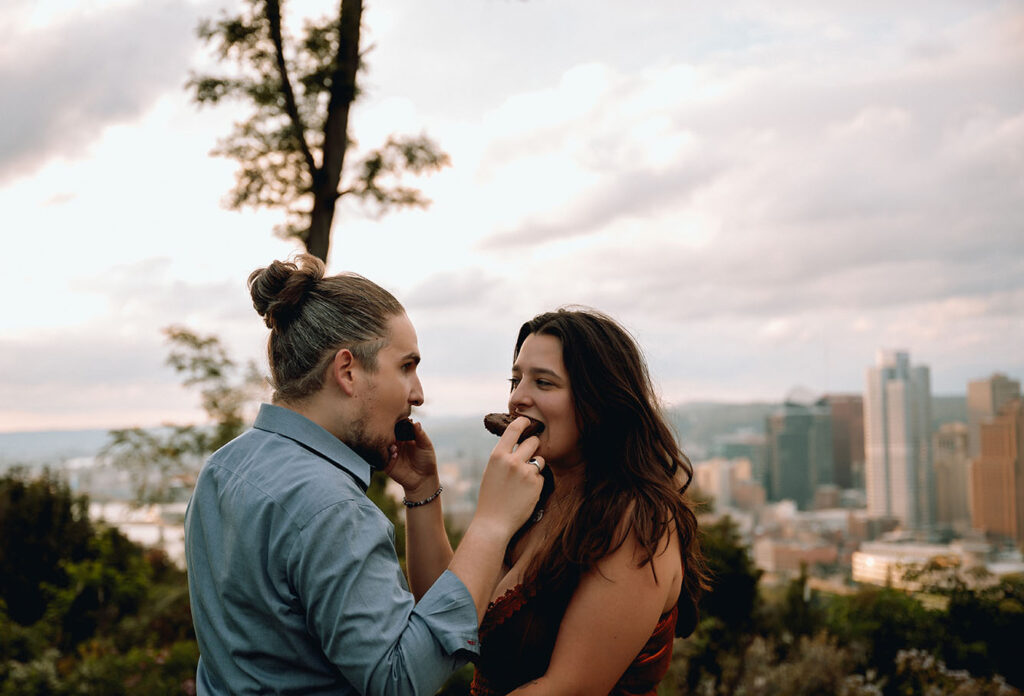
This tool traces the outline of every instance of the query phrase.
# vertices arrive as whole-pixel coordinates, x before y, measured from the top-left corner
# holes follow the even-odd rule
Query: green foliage
[[[228,355],[217,336],[200,336],[183,327],[172,326],[163,330],[172,348],[166,362],[185,378],[183,384],[188,387],[200,387],[201,406],[215,425],[214,430],[201,443],[203,452],[214,451],[239,435],[248,425],[245,411],[259,392],[265,388],[265,381],[251,360],[244,368],[240,368]]]
[[[73,495],[66,483],[47,473],[34,480],[27,479],[22,471],[14,470],[0,478],[0,590],[0,600],[6,605],[10,620],[22,625],[29,625],[43,617],[47,601],[45,587],[63,586],[68,580],[68,564],[81,562],[93,555],[89,545],[93,530],[88,518],[88,505],[85,498]]]
[[[726,515],[715,523],[701,526],[701,545],[711,576],[711,589],[705,593],[700,602],[701,620],[693,636],[682,643],[682,649],[677,651],[674,660],[676,673],[684,675],[677,678],[691,692],[702,682],[733,684],[741,674],[741,659],[754,637],[761,607],[758,587],[761,571],[755,567],[741,538],[735,522]]]
[[[402,172],[417,174],[438,170],[450,161],[428,137],[390,137],[384,145],[367,153],[346,178],[345,157],[352,141],[348,132],[349,108],[358,95],[357,74],[361,68],[360,29],[363,7],[362,0],[343,0],[337,14],[305,22],[298,37],[290,36],[282,22],[283,3],[278,0],[245,0],[238,14],[223,14],[219,20],[202,22],[197,33],[226,65],[224,74],[192,75],[187,86],[199,105],[215,105],[228,98],[249,105],[250,117],[236,124],[232,133],[220,141],[213,153],[236,160],[241,165],[227,202],[232,208],[261,207],[283,210],[286,220],[274,230],[281,236],[302,240],[308,251],[326,261],[335,203],[347,195],[371,205],[378,214],[396,207],[426,206],[429,202],[415,189],[401,185]]]
[[[474,671],[473,666],[469,664],[457,671],[450,677],[442,688],[437,692],[435,696],[469,696]]]
[[[401,185],[400,181],[403,172],[420,174],[438,170],[450,164],[448,156],[439,150],[436,144],[424,135],[413,137],[390,136],[382,147],[369,152],[358,166],[358,174],[350,188],[343,190],[340,195],[354,195],[360,199],[374,204],[376,214],[381,214],[394,207],[426,207],[430,203],[419,190]]]
[[[812,637],[824,629],[826,614],[825,606],[826,600],[817,593],[811,591],[808,585],[807,567],[803,565],[799,576],[787,582],[780,595],[775,601],[767,602],[762,614],[761,633],[777,636],[781,642],[780,649],[784,649],[795,644],[800,637]]]
[[[745,652],[743,673],[735,693],[753,696],[774,694],[792,696],[813,696],[819,694],[839,694],[853,692],[853,685],[846,683],[854,662],[848,651],[838,646],[837,641],[822,632],[813,637],[802,636],[788,653],[788,658],[781,661],[777,658],[781,651],[772,638],[756,638]]]
[[[1020,660],[1020,651],[1013,641],[993,640],[993,636],[1019,636],[1024,629],[1024,576],[1010,576],[997,581],[983,569],[964,569],[954,564],[932,562],[919,569],[913,579],[923,581],[924,590],[947,599],[946,611],[941,624],[945,633],[938,652],[946,664],[969,671],[973,675],[988,677],[1001,675],[1013,684],[1024,685],[1024,661]]]
[[[899,651],[908,647],[923,647],[929,650],[934,649],[940,630],[937,614],[926,609],[918,600],[899,590],[888,588],[865,588],[853,595],[834,598],[827,609],[827,629],[844,644],[851,646],[859,656],[862,667],[884,673],[890,672]]]
[[[172,565],[161,552],[143,550],[114,529],[92,526],[85,515],[87,500],[70,495],[66,485],[49,475],[29,481],[21,472],[12,472],[0,480],[0,559],[16,561],[3,568],[2,583],[7,594],[0,599],[0,695],[143,694],[194,694],[194,677],[198,653],[193,632],[184,572]]]
[[[118,652],[102,641],[95,641],[84,647],[73,656],[61,655],[56,649],[48,649],[29,662],[10,664],[4,678],[0,683],[0,696],[68,696],[77,695],[114,696],[195,694],[195,671],[198,658],[198,650],[195,641],[183,641],[156,649],[140,647]]]
[[[181,327],[173,326],[163,330],[172,348],[166,362],[184,377],[184,386],[199,387],[202,406],[212,424],[208,427],[192,425],[171,425],[160,431],[137,428],[110,431],[111,440],[100,453],[100,459],[131,473],[137,504],[172,502],[184,492],[191,491],[191,483],[205,457],[239,435],[248,425],[247,409],[253,404],[256,396],[265,386],[253,362],[241,368],[229,356],[217,336],[201,336]]]
[[[701,546],[712,576],[712,589],[701,598],[700,608],[702,617],[716,617],[733,631],[740,633],[748,631],[754,627],[760,600],[757,587],[762,573],[757,569],[740,537],[736,523],[727,516],[712,524],[701,527]]]
[[[1002,677],[988,678],[977,678],[964,670],[957,671],[948,669],[943,661],[936,658],[928,652],[917,649],[899,651],[895,661],[895,673],[890,677],[886,692],[893,694],[922,694],[940,696],[1007,696],[1021,692],[1008,686]]]
[[[842,694],[846,696],[894,696],[906,694],[959,694],[963,696],[1020,694],[1019,688],[1024,682],[1024,666],[1015,636],[1024,635],[1024,577],[1009,577],[996,582],[993,578],[941,564],[928,565],[909,579],[944,602],[923,604],[918,597],[897,589],[865,586],[849,596],[826,595],[809,590],[806,570],[777,591],[758,591],[759,571],[754,567],[734,523],[726,518],[702,527],[702,546],[713,574],[712,589],[701,602],[702,620],[694,636],[676,642],[671,669],[658,694],[672,694]]]
[[[67,576],[66,584],[44,586],[48,598],[45,620],[58,629],[56,644],[63,649],[69,649],[97,633],[106,634],[124,616],[137,611],[149,588],[151,570],[144,558],[140,548],[114,529],[102,529],[88,541],[89,557],[77,562],[65,562],[61,564]]]
[[[183,641],[157,648],[133,648],[123,652],[119,652],[100,642],[90,645],[88,650],[83,651],[81,657],[65,680],[69,688],[64,693],[93,694],[115,696],[129,696],[134,694],[175,695],[186,693],[195,693],[195,672],[199,654],[195,641]]]

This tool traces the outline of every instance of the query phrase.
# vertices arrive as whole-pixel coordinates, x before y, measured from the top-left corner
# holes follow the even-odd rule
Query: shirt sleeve
[[[468,590],[457,576],[446,570],[417,604],[407,588],[394,548],[392,524],[369,500],[352,500],[334,504],[314,516],[302,530],[289,556],[289,576],[305,613],[309,632],[318,638],[325,655],[360,693],[375,696],[398,694],[434,694],[451,674],[477,652],[477,612]]]

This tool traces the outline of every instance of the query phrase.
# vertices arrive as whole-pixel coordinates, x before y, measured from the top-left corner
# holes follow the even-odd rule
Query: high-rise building
[[[864,409],[862,396],[853,394],[831,394],[823,397],[831,412],[832,446],[833,444],[834,483],[841,488],[863,488],[864,448]]]
[[[954,529],[962,533],[967,532],[970,527],[969,486],[969,458],[967,453],[968,425],[960,422],[944,423],[933,436],[933,451],[935,474],[936,502],[936,522],[941,526]]]
[[[731,508],[743,510],[753,510],[765,504],[765,492],[763,487],[753,479],[751,462],[747,458],[726,459],[721,457],[693,463],[694,476],[693,483],[699,492],[714,499],[716,512]]]
[[[980,452],[980,425],[995,417],[1003,405],[1011,400],[1021,396],[1021,386],[1019,381],[1008,378],[1005,374],[995,373],[988,378],[969,382],[967,392],[968,424],[969,428],[968,441],[968,455],[975,458]]]
[[[980,425],[980,439],[981,451],[978,457],[972,460],[970,468],[972,505],[972,525],[990,535],[1006,537],[1014,540],[1019,544],[1024,544],[1024,403],[1018,398],[1004,404],[996,418]]]
[[[767,470],[766,436],[762,433],[743,431],[716,437],[713,446],[713,453],[717,456],[729,459],[736,459],[745,458],[751,462],[751,477],[753,481],[760,484],[766,492],[770,488]]]
[[[831,417],[827,404],[822,400],[817,401],[790,396],[781,408],[767,417],[766,422],[768,469],[770,484],[770,499],[776,501],[787,499],[794,500],[801,510],[812,509],[815,492],[818,486],[833,483],[833,471]]]
[[[931,435],[930,374],[927,366],[911,366],[909,353],[901,351],[879,351],[876,366],[867,369],[864,409],[867,502],[869,514],[878,517],[889,516],[897,518],[904,528],[913,529],[929,527],[934,523],[934,472],[932,464]]]

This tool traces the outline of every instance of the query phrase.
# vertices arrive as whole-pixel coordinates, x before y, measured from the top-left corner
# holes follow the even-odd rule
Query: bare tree
[[[362,0],[341,0],[337,15],[305,22],[300,38],[292,40],[282,23],[283,0],[244,0],[241,12],[201,23],[198,35],[214,48],[220,60],[235,65],[230,75],[193,75],[187,84],[198,104],[216,104],[225,99],[237,99],[253,107],[248,119],[236,124],[231,134],[220,141],[213,153],[237,160],[240,166],[227,202],[232,208],[261,207],[284,210],[286,220],[274,230],[283,237],[300,239],[308,251],[326,262],[336,205],[340,198],[350,195],[367,203],[376,215],[397,207],[424,207],[429,204],[420,191],[402,184],[402,173],[418,174],[438,170],[450,161],[427,136],[392,136],[353,165],[346,166],[346,155],[352,142],[349,131],[350,108],[359,95],[357,80],[361,65],[360,36],[364,6]]]

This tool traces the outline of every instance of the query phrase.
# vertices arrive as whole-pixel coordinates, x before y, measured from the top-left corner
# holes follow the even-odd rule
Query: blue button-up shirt
[[[292,410],[264,403],[252,429],[214,453],[201,472],[186,515],[186,553],[192,612],[201,655],[197,675],[198,694],[431,694],[477,650],[477,613],[469,592],[457,576],[446,570],[417,604],[409,591],[395,552],[393,525],[364,494],[372,473],[368,464],[329,432]]]

